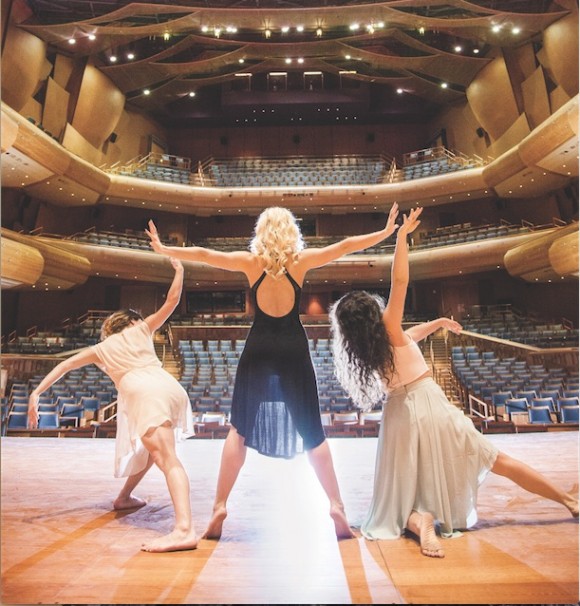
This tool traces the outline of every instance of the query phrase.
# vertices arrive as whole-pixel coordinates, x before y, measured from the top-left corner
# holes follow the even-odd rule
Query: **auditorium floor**
[[[408,603],[453,604],[570,604],[578,602],[578,525],[563,507],[525,492],[505,479],[490,474],[480,489],[478,526],[458,538],[443,541],[447,556],[440,561],[421,556],[413,539],[371,542],[362,538],[336,542],[324,495],[304,455],[292,461],[272,460],[250,452],[232,495],[221,541],[201,541],[196,551],[159,554],[140,552],[141,542],[170,530],[174,516],[163,477],[153,468],[136,493],[150,501],[144,508],[130,513],[114,513],[110,504],[122,481],[112,477],[114,441],[105,439],[7,438],[1,440],[2,500],[2,604],[169,604],[192,603],[215,604],[255,603],[269,604]],[[567,490],[578,492],[578,432],[488,435],[502,450],[531,464]],[[349,519],[354,526],[361,523],[371,496],[376,439],[333,438],[330,443]],[[223,440],[189,440],[178,447],[191,479],[193,514],[200,534],[209,520]]]

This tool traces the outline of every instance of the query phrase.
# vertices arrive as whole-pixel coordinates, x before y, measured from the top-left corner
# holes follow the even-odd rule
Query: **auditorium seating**
[[[420,239],[415,243],[415,248],[432,248],[457,244],[474,242],[494,238],[511,236],[540,231],[547,229],[553,228],[554,224],[540,225],[536,226],[525,222],[518,224],[513,224],[506,222],[502,222],[498,224],[488,224],[474,225],[470,222],[466,223],[461,223],[443,227],[439,227],[434,230],[424,232],[420,235]]]
[[[442,175],[451,172],[473,168],[484,165],[484,161],[478,157],[470,158],[461,153],[455,153],[443,147],[435,147],[409,152],[403,155],[403,167],[399,171],[403,180],[412,180],[427,177]]]
[[[531,408],[546,408],[552,413],[551,422],[558,423],[562,417],[561,408],[565,405],[578,405],[578,375],[576,370],[541,364],[531,364],[513,357],[501,358],[489,351],[481,351],[474,345],[469,346],[453,346],[451,350],[451,364],[454,375],[467,396],[471,395],[491,406],[498,416],[505,414],[509,418],[515,413],[525,413],[537,423],[539,413],[531,413]],[[570,393],[570,397],[566,397],[566,393]]]
[[[510,306],[486,307],[477,306],[468,310],[462,324],[464,330],[494,337],[543,348],[560,347],[578,347],[579,339],[579,330],[573,327],[571,322],[564,322],[563,320],[550,322],[542,321],[528,317]]]
[[[386,158],[379,156],[348,156],[314,157],[296,156],[283,158],[251,157],[228,159],[211,159],[207,168],[212,181],[218,187],[278,187],[282,186],[293,187],[365,185],[380,183],[389,164]]]

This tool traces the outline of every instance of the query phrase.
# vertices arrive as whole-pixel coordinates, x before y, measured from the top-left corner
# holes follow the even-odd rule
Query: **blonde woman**
[[[217,268],[245,273],[250,285],[255,311],[255,317],[239,361],[232,400],[231,428],[224,445],[212,517],[204,536],[208,538],[220,538],[227,511],[227,501],[246,457],[246,448],[250,447],[267,456],[288,458],[305,449],[330,503],[330,514],[334,522],[337,538],[353,537],[345,514],[330,452],[321,423],[316,379],[309,351],[307,337],[299,318],[299,304],[302,285],[308,271],[326,264],[346,254],[353,253],[379,243],[394,232],[397,210],[394,204],[384,229],[370,234],[354,236],[323,248],[305,248],[296,219],[288,209],[273,207],[264,210],[257,220],[249,251],[224,252],[198,247],[168,247],[161,243],[155,225],[150,221],[148,232],[152,247],[157,252],[184,260],[202,262]]]
[[[118,391],[117,429],[115,455],[115,477],[128,477],[113,505],[116,510],[137,508],[146,505],[145,501],[131,494],[154,462],[164,474],[175,510],[175,526],[173,531],[142,546],[143,551],[160,552],[195,549],[197,540],[191,514],[188,477],[175,452],[175,434],[185,435],[193,432],[193,419],[188,395],[176,379],[164,370],[155,352],[152,334],[164,324],[180,300],[183,282],[183,266],[178,260],[171,259],[175,275],[163,305],[156,312],[144,318],[135,310],[122,310],[114,313],[104,320],[101,330],[101,343],[86,348],[60,363],[48,373],[30,395],[28,417],[31,428],[38,426],[38,397],[66,373],[90,364],[96,364],[113,379]]]

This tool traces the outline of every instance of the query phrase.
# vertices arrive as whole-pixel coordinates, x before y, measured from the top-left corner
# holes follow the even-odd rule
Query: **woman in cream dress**
[[[57,365],[40,383],[29,397],[29,425],[36,428],[38,421],[38,397],[67,372],[91,364],[97,365],[112,378],[118,391],[115,477],[128,477],[113,505],[115,509],[126,509],[144,506],[145,502],[132,495],[133,490],[154,462],[165,476],[175,511],[175,527],[171,533],[142,546],[143,550],[155,552],[194,549],[198,544],[191,516],[188,477],[175,452],[175,438],[193,433],[192,413],[188,395],[176,379],[164,370],[154,350],[153,335],[167,320],[180,300],[183,283],[183,267],[179,261],[171,259],[175,275],[164,304],[159,310],[145,318],[133,310],[123,310],[114,313],[103,322],[101,332],[102,342],[87,348]]]
[[[403,331],[402,322],[409,277],[408,255],[406,237],[418,227],[421,208],[410,211],[398,231],[392,270],[390,293],[386,309],[378,298],[366,292],[351,292],[340,299],[331,310],[335,367],[339,381],[358,405],[367,409],[387,396],[379,435],[372,502],[360,530],[367,539],[396,539],[407,529],[419,537],[422,554],[432,557],[444,557],[444,552],[435,532],[435,522],[440,525],[442,535],[451,536],[455,530],[469,528],[477,522],[476,500],[478,487],[489,471],[505,476],[527,490],[562,504],[577,518],[578,514],[577,499],[554,486],[543,476],[525,464],[501,452],[475,428],[470,419],[448,401],[443,391],[434,381],[417,343],[442,327],[460,333],[462,327],[452,319],[442,318]]]

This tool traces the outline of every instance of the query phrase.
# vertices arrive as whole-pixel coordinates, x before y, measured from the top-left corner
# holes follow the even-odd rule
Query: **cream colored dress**
[[[134,475],[145,468],[148,458],[148,453],[141,441],[141,437],[150,429],[168,422],[175,428],[177,440],[193,434],[193,421],[190,402],[187,393],[174,377],[164,370],[155,352],[151,331],[145,322],[140,322],[120,332],[112,335],[93,347],[100,361],[99,367],[111,377],[118,391],[115,477]]]
[[[384,408],[379,434],[372,501],[366,519],[361,527],[362,534],[369,539],[394,539],[400,537],[413,510],[432,513],[439,524],[442,536],[451,536],[456,530],[469,528],[477,522],[476,506],[478,487],[495,462],[499,450],[476,430],[471,420],[460,410],[449,402],[444,392],[432,378],[427,377],[399,387],[389,392]],[[423,356],[416,344],[409,344],[407,353],[412,357]]]

